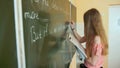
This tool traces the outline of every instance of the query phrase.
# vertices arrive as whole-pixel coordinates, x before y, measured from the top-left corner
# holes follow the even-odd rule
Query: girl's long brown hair
[[[91,51],[92,47],[91,43],[94,37],[92,36],[100,36],[101,41],[103,45],[102,55],[107,55],[108,53],[108,43],[106,35],[103,27],[102,22],[101,16],[98,10],[94,8],[93,8],[89,10],[84,14],[84,25],[86,40],[86,53],[88,57],[91,57],[91,53],[92,49]]]

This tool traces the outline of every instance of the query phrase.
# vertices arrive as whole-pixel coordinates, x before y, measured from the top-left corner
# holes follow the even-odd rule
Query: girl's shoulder
[[[101,42],[100,35],[99,37],[98,35],[94,37],[94,44],[100,44]]]

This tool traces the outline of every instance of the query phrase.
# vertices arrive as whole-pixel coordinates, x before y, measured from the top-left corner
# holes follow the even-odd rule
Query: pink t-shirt
[[[94,55],[98,56],[98,60],[95,64],[94,66],[89,63],[90,62],[85,61],[85,66],[88,68],[99,68],[103,66],[103,63],[104,57],[101,55],[103,47],[102,48],[102,43],[101,43],[99,35],[98,37],[96,36],[94,41],[96,42],[94,44],[93,42],[92,55],[92,56],[96,56]]]

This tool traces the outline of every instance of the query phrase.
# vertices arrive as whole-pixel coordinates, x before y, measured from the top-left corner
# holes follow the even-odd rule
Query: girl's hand
[[[73,31],[75,28],[75,24],[72,20],[70,23],[70,26]]]

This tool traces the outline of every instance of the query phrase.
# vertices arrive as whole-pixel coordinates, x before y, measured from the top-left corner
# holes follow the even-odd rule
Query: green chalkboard
[[[18,64],[17,66],[17,55],[16,46],[15,29],[14,14],[14,7],[13,0],[1,0],[0,5],[0,68],[17,68]]]
[[[23,17],[23,22],[24,34],[25,46],[25,50],[26,64],[27,68],[69,68],[69,63],[70,63],[73,56],[75,52],[75,48],[72,45],[67,39],[66,41],[66,33],[68,32],[65,32],[67,27],[65,26],[68,25],[64,23],[69,20],[70,20],[71,16],[70,12],[71,12],[70,8],[71,4],[69,1],[70,0],[24,0],[22,1]],[[76,10],[75,6],[72,5],[74,9],[72,12],[72,16],[76,16]],[[75,21],[76,18],[77,17],[73,17]]]

